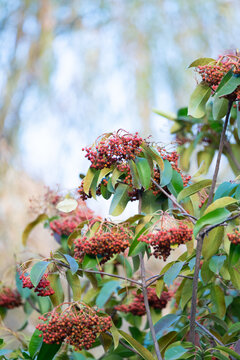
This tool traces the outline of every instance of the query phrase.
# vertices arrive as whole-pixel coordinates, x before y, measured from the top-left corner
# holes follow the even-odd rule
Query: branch
[[[240,171],[240,164],[235,157],[231,147],[228,141],[225,140],[224,143],[224,145],[232,160],[237,169]]]
[[[215,340],[215,342],[222,346],[227,346],[225,345],[216,337],[201,324],[197,321],[195,321],[196,325],[200,328],[207,334]]]
[[[151,179],[154,184],[164,195],[168,197],[179,210],[181,210],[182,214],[181,215],[189,216],[189,215],[186,211],[177,201],[177,200],[173,194],[170,194],[166,191],[152,178]],[[195,220],[190,215],[190,221],[191,219],[192,223],[195,223]]]
[[[134,283],[138,285],[139,285],[143,284],[139,281],[135,280],[129,278],[114,274],[112,274],[100,271],[88,269],[80,269],[78,270],[84,272],[88,273],[92,273],[97,274],[104,275],[112,277],[119,278],[123,280],[125,280]],[[68,269],[70,269],[70,266],[58,260],[53,258],[53,260],[59,264],[60,265]]]
[[[154,326],[152,320],[149,304],[147,291],[146,278],[144,262],[142,254],[139,254],[140,264],[141,275],[142,281],[142,289],[144,298],[144,302],[146,310],[147,317],[152,338],[154,344],[155,350],[157,357],[158,360],[162,360],[161,354],[160,352],[159,345],[157,340],[155,331]]]
[[[124,343],[121,339],[119,339],[119,343],[121,344],[127,349],[138,355],[140,354],[133,348]],[[107,334],[112,337],[113,337],[111,333],[107,331],[106,330],[106,334]]]
[[[213,199],[214,192],[216,184],[220,166],[220,163],[222,155],[225,139],[225,135],[228,124],[229,118],[230,118],[231,110],[233,102],[231,101],[229,101],[228,105],[228,109],[225,120],[221,135],[218,153],[216,164],[211,187],[208,200],[207,205],[208,206],[212,203]]]
[[[154,283],[156,281],[164,276],[166,274],[162,274],[160,275],[156,275],[152,276],[145,281],[147,281],[151,280],[147,285],[146,286],[148,287]],[[190,279],[192,280],[193,278],[192,276],[182,275],[178,275],[177,277],[185,278]],[[152,280],[150,279],[154,279]]]

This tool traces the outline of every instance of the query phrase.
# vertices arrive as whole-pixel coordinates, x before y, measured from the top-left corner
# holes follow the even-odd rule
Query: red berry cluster
[[[227,234],[229,241],[233,243],[234,244],[240,244],[240,233],[239,228],[234,228],[233,231],[233,233],[229,233]]]
[[[69,214],[63,213],[60,214],[60,218],[51,222],[50,223],[50,227],[53,231],[61,236],[66,235],[64,236],[69,236],[82,221],[90,219],[93,217],[93,211],[92,211],[81,201],[78,208],[74,211]]]
[[[19,275],[20,280],[22,280],[22,287],[25,288],[33,289],[34,287],[34,292],[38,293],[37,294],[37,296],[39,296],[43,297],[52,295],[55,293],[53,289],[51,288],[49,280],[47,280],[48,274],[44,274],[41,279],[37,286],[35,288],[30,279],[30,275],[22,273],[22,274]]]
[[[151,254],[160,259],[162,258],[165,261],[170,254],[172,249],[171,250],[171,245],[179,245],[184,244],[192,239],[193,230],[186,225],[180,222],[178,227],[173,227],[165,230],[161,230],[157,232],[151,233],[146,234],[148,235],[143,235],[139,237],[138,241],[141,241],[146,243],[153,247],[154,252]]]
[[[112,325],[111,316],[101,317],[92,309],[88,307],[80,308],[71,305],[67,309],[60,313],[55,310],[38,318],[45,322],[36,326],[37,330],[42,331],[41,335],[45,343],[50,344],[56,343],[59,344],[63,342],[74,346],[75,351],[80,351],[83,349],[89,350],[95,341],[98,334],[107,331]]]
[[[97,143],[92,146],[83,149],[88,153],[85,155],[91,163],[91,168],[102,169],[108,167],[114,164],[119,164],[127,160],[133,159],[141,154],[142,150],[140,146],[143,140],[136,132],[135,135],[127,133],[121,134],[119,130],[118,132],[114,133],[107,137],[103,136]]]
[[[196,70],[201,76],[203,81],[209,85],[214,92],[216,90],[222,79],[226,74],[231,69],[235,75],[240,75],[240,59],[239,55],[227,54],[229,55],[222,55],[219,59],[208,64],[203,66],[196,66]],[[231,94],[236,100],[240,100],[240,86]]]
[[[132,234],[121,226],[115,226],[109,227],[105,225],[99,228],[99,229],[93,236],[89,237],[86,235],[81,238],[74,241],[75,246],[74,251],[74,256],[77,260],[82,261],[85,254],[99,258],[99,262],[102,264],[109,260],[113,255],[118,254],[122,252],[129,247],[129,240],[132,239]]]
[[[135,292],[133,292],[134,298],[132,302],[130,304],[126,305],[121,305],[115,306],[115,309],[122,312],[127,313],[131,313],[134,315],[142,316],[146,314],[146,310],[144,302],[144,297],[142,293],[138,294]],[[166,307],[168,301],[170,300],[171,296],[169,292],[165,291],[163,291],[160,298],[156,295],[156,292],[154,288],[148,288],[147,293],[148,291],[148,299],[150,307],[161,310],[162,309]]]
[[[13,290],[13,289],[7,287],[3,287],[0,291],[0,307],[4,307],[8,309],[12,309],[21,305],[22,305],[21,297],[20,295],[16,289]]]

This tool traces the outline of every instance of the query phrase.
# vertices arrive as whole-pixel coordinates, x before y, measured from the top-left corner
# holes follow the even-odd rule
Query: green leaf
[[[176,114],[170,112],[166,113],[166,112],[155,109],[152,109],[153,112],[167,119],[175,121],[173,120],[176,120],[177,117]]]
[[[217,209],[201,217],[196,223],[194,227],[193,233],[195,237],[196,237],[200,230],[206,226],[209,225],[215,225],[219,224],[223,222],[229,217],[230,213],[229,211],[224,208],[220,208],[222,209]]]
[[[118,330],[112,322],[112,327],[110,329],[111,334],[112,334],[114,345],[114,349],[116,349],[118,347],[119,343],[119,334]]]
[[[98,186],[104,177],[110,173],[110,171],[111,173],[113,169],[112,167],[110,168],[105,168],[101,169],[100,173],[99,174],[96,186]]]
[[[121,171],[116,168],[118,167],[114,168],[114,170],[113,170],[111,178],[112,185],[114,188],[116,184],[118,179],[119,179],[119,177],[124,173],[122,172]]]
[[[164,286],[164,282],[163,278],[161,278],[156,281],[156,286],[155,291],[156,289],[156,294],[158,297],[159,299],[161,296],[161,294],[163,290]]]
[[[227,114],[228,106],[228,100],[224,98],[220,98],[217,96],[215,96],[213,102],[213,110],[212,108],[213,116],[214,120],[220,120]]]
[[[240,355],[231,349],[227,347],[221,346],[217,345],[219,346],[214,347],[216,348],[214,349],[221,350],[226,353],[230,355],[238,360],[240,360]]]
[[[236,266],[230,266],[228,269],[230,274],[231,280],[232,283],[237,290],[240,290],[240,268],[239,264],[234,265]]]
[[[240,140],[240,116],[239,105],[237,105],[237,120],[236,118],[237,122],[236,120],[237,128],[238,137]]]
[[[78,271],[79,267],[79,266],[76,260],[71,256],[67,254],[62,254],[67,261],[70,267],[70,269],[72,273],[73,274],[74,274]]]
[[[240,244],[235,244],[231,243],[230,247],[229,258],[229,267],[235,266],[239,261],[240,257]]]
[[[181,318],[180,317],[179,315],[172,314],[168,314],[164,316],[154,325],[154,326],[156,334],[157,340],[161,339],[160,338],[169,327]]]
[[[32,284],[36,287],[44,274],[48,266],[51,262],[45,261],[42,261],[35,263],[30,272],[30,277]]]
[[[208,284],[210,280],[211,280],[214,275],[214,274],[209,268],[209,261],[204,261],[204,262],[201,268],[201,277],[204,283],[207,284]]]
[[[192,94],[190,98],[188,110],[188,115],[190,115],[194,117],[195,118],[201,118],[205,115],[206,109],[205,111],[205,106],[211,94],[211,89],[208,85],[204,83],[199,83],[196,88]]]
[[[54,294],[50,296],[51,301],[54,307],[55,307],[60,304],[63,303],[64,299],[64,295],[60,279],[59,274],[49,274],[48,277],[49,282],[50,280],[50,285],[54,291]]]
[[[217,352],[213,352],[212,355],[213,356],[217,359],[222,360],[229,360],[229,357],[224,356],[222,353]]]
[[[139,175],[137,169],[137,167],[134,161],[132,160],[130,160],[129,163],[130,170],[132,178],[132,184],[134,188],[141,189],[141,185]]]
[[[107,186],[106,186],[102,184],[101,183],[100,190],[101,194],[103,197],[103,198],[107,200],[111,197],[112,193],[108,191]]]
[[[240,322],[236,322],[238,323],[235,323],[229,327],[228,332],[230,334],[234,333],[235,332],[239,332],[240,330]]]
[[[227,80],[224,85],[219,89],[221,82],[220,84],[217,90],[216,89],[216,94],[218,97],[228,95],[234,92],[239,85],[240,85],[240,77],[236,76],[233,73],[230,78],[229,76],[228,82]]]
[[[83,180],[83,189],[86,194],[89,195],[89,191],[94,177],[97,171],[95,168],[92,168],[90,166],[85,177]]]
[[[67,270],[66,274],[67,280],[72,290],[73,296],[73,301],[77,301],[81,300],[81,287],[80,280],[78,276],[78,275],[70,273],[72,272],[68,270]]]
[[[49,297],[42,297],[38,296],[37,299],[38,304],[39,308],[39,309],[42,315],[43,314],[48,312],[52,309],[51,308],[52,305],[50,300]]]
[[[82,264],[82,268],[84,269],[89,268],[91,268],[95,267],[99,263],[96,257],[92,256],[86,254],[84,257]]]
[[[143,357],[143,359],[148,360],[155,360],[153,356],[145,347],[135,340],[135,339],[125,332],[121,330],[119,330],[120,335]]]
[[[179,274],[184,264],[184,262],[177,262],[171,266],[166,272],[163,279],[167,286],[170,286],[177,277]]]
[[[31,231],[32,231],[35,226],[44,221],[48,219],[48,216],[44,213],[42,214],[41,214],[33,221],[27,225],[23,232],[22,237],[22,242],[23,246],[26,246],[27,242],[27,240]]]
[[[184,285],[181,292],[181,309],[183,310],[189,301],[192,297],[192,291],[193,281],[190,279],[184,279]]]
[[[100,170],[97,170],[91,183],[90,190],[92,196],[96,201],[96,193],[98,180],[100,172]]]
[[[192,62],[188,67],[188,68],[200,66],[207,65],[210,63],[216,63],[216,60],[215,60],[211,58],[203,57],[205,58],[199,58]]]
[[[142,143],[141,146],[152,159],[153,160],[156,162],[159,167],[159,168],[162,172],[164,168],[164,163],[162,158],[159,152],[152,146],[147,145],[146,143]]]
[[[229,81],[232,77],[232,70],[229,70],[223,77],[217,89],[216,90],[215,94],[217,95],[220,90],[226,85],[224,84],[228,84]]]
[[[59,202],[56,206],[57,210],[61,211],[62,212],[67,213],[71,212],[77,208],[78,204],[78,203],[75,199],[71,198],[65,198],[64,200]]]
[[[188,352],[188,349],[186,349],[180,345],[169,348],[169,349],[166,350],[165,355],[165,360],[174,360],[178,359],[184,354]]]
[[[173,170],[173,169],[169,161],[168,160],[164,160],[164,169],[162,172],[161,170],[160,185],[163,187],[169,184],[172,178]]]
[[[136,157],[135,159],[135,163],[137,168],[137,170],[139,177],[141,183],[144,188],[144,189],[148,189],[150,187],[151,183],[151,168],[150,168],[148,160],[145,158]]]
[[[110,212],[111,215],[116,216],[120,215],[124,210],[129,200],[128,191],[128,186],[124,184],[119,184],[116,190],[111,203],[109,212]]]
[[[36,353],[37,353],[41,346],[43,341],[43,338],[38,336],[43,333],[36,329],[33,334],[30,340],[29,347],[28,346],[29,353],[31,357],[34,357]]]
[[[197,177],[204,174],[204,175],[208,173],[209,168],[211,164],[216,150],[210,147],[205,147],[204,150],[198,152],[197,155],[197,159],[198,165],[200,168],[194,175],[194,177]]]
[[[214,201],[220,198],[227,197],[231,191],[235,186],[235,184],[228,182],[223,182],[223,183],[219,185],[215,193],[214,197]]]
[[[62,344],[47,344],[43,342],[41,348],[37,357],[37,360],[52,360],[57,352],[58,352]]]
[[[211,291],[211,295],[212,301],[216,308],[216,312],[219,317],[222,318],[225,316],[226,311],[226,307],[224,293],[220,286],[216,285],[212,285]]]
[[[208,206],[204,213],[204,215],[208,214],[210,212],[215,211],[213,210],[223,208],[231,204],[238,202],[238,200],[231,197],[225,196],[227,197],[223,197],[216,200]]]
[[[119,281],[113,280],[112,281],[108,281],[108,282],[104,284],[99,293],[99,294],[96,299],[96,305],[100,308],[102,308],[108,300],[112,294],[113,293],[119,288],[121,287],[121,283]]]
[[[206,235],[204,239],[203,244],[202,253],[205,260],[209,259],[215,254],[216,254],[219,248],[222,243],[224,235],[224,227],[222,226],[220,226],[212,230]]]
[[[71,247],[73,243],[73,240],[80,236],[81,236],[81,232],[83,228],[89,221],[90,220],[84,220],[86,221],[82,221],[77,227],[69,236],[67,240],[68,246],[68,247],[72,248]]]
[[[169,185],[172,185],[176,193],[177,196],[181,191],[182,191],[184,187],[182,177],[180,173],[179,173],[175,170],[173,170],[173,172],[171,182]]]
[[[31,294],[31,290],[28,288],[23,288],[22,286],[22,282],[19,277],[19,274],[16,270],[15,282],[16,280],[16,286],[18,291],[23,299],[27,299],[30,295]],[[1,313],[0,315],[1,317]]]
[[[202,180],[185,188],[178,194],[177,201],[179,202],[186,198],[196,193],[204,188],[211,186],[212,182],[212,180],[208,179],[210,180]]]
[[[220,256],[213,256],[209,262],[209,267],[212,272],[216,274],[220,274],[219,273],[226,259],[226,256],[224,255]]]

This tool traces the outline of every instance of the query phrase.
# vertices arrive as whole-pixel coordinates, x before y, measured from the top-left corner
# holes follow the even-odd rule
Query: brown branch
[[[225,345],[216,337],[208,330],[201,324],[197,321],[195,321],[196,325],[200,328],[207,334],[214,339],[215,342],[222,346],[227,346]]]
[[[225,120],[221,135],[216,164],[211,187],[208,200],[207,205],[208,206],[212,203],[213,199],[214,192],[216,184],[219,171],[220,167],[220,163],[222,155],[225,139],[225,135],[228,124],[229,118],[230,118],[231,110],[233,102],[231,101],[229,101],[228,105],[228,109]]]

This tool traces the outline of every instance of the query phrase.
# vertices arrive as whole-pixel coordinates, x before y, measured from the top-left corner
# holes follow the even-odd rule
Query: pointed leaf
[[[51,344],[47,344],[43,342],[41,348],[37,357],[37,360],[52,360],[57,352],[58,352],[62,344],[55,344],[57,343]]]
[[[141,146],[145,151],[158,165],[161,171],[163,171],[164,167],[164,163],[162,158],[160,154],[153,146],[149,146],[148,144],[144,143],[142,143]]]
[[[92,168],[90,166],[85,177],[83,180],[83,189],[86,194],[89,195],[89,191],[94,177],[97,171],[95,168]]]
[[[220,98],[217,96],[215,96],[213,102],[213,110],[212,108],[213,116],[214,120],[220,120],[227,114],[228,104],[228,100],[224,98]]]
[[[30,272],[30,277],[32,284],[36,287],[44,274],[47,268],[50,263],[51,262],[46,261],[42,261],[35,263]]]
[[[125,332],[121,330],[119,330],[120,335],[143,357],[143,359],[148,360],[155,360],[153,356],[145,347],[135,340],[135,339]]]
[[[177,262],[170,267],[166,272],[163,279],[167,286],[170,286],[179,274],[184,264],[184,262]]]
[[[173,120],[176,120],[177,117],[176,114],[169,112],[168,113],[155,109],[153,109],[153,112],[167,119],[175,121]]]
[[[205,58],[199,58],[192,62],[188,67],[188,68],[200,66],[207,65],[210,63],[216,63],[216,60],[215,60],[211,58],[203,57]]]
[[[215,347],[215,349],[220,350],[230,355],[234,358],[238,360],[240,360],[240,355],[231,349],[227,347],[221,346],[219,346],[219,345]]]
[[[33,334],[30,340],[28,349],[29,351],[30,356],[33,357],[37,353],[41,346],[43,341],[43,338],[38,336],[43,333],[36,329]]]
[[[48,219],[48,216],[45,214],[40,214],[36,219],[27,225],[23,232],[22,237],[22,243],[25,247],[27,243],[27,240],[31,231],[33,230],[33,228],[41,222],[42,222]]]
[[[226,85],[224,84],[228,84],[229,80],[231,79],[233,74],[232,71],[233,70],[229,70],[223,77],[219,85],[218,84],[218,88],[217,88],[215,93],[217,97],[219,91]]]
[[[177,198],[178,203],[187,197],[192,195],[204,188],[211,186],[212,180],[203,180],[184,188],[179,194]]]
[[[223,197],[216,200],[214,202],[208,206],[204,213],[204,215],[205,215],[212,211],[216,209],[223,208],[231,204],[238,202],[238,200],[231,197],[225,196],[227,197]]]
[[[233,74],[232,75],[220,89],[218,88],[216,91],[216,93],[218,97],[227,95],[233,93],[240,84],[240,77]],[[220,83],[219,88],[221,84],[222,83]]]
[[[169,161],[168,160],[164,160],[164,168],[162,172],[161,170],[160,185],[163,187],[169,184],[172,178],[173,170],[173,169]]]
[[[51,301],[54,307],[55,307],[60,304],[64,301],[64,295],[60,279],[59,274],[49,274],[48,277],[49,282],[50,280],[50,285],[53,290],[54,290],[54,294],[50,296]]]
[[[124,184],[119,184],[116,190],[111,203],[109,212],[110,212],[111,215],[116,216],[120,215],[124,210],[129,200],[128,191],[128,186]]]
[[[111,326],[110,331],[112,335],[114,343],[114,349],[116,349],[118,347],[119,343],[119,334],[118,330],[112,322],[112,328]]]
[[[63,255],[67,261],[70,267],[70,269],[73,275],[74,274],[75,274],[79,268],[79,266],[76,260],[71,256],[67,254],[63,254]]]
[[[201,118],[205,115],[206,109],[205,111],[205,106],[211,94],[211,89],[208,85],[204,83],[199,83],[190,98],[190,100],[188,110],[188,114],[194,117],[195,118]]]
[[[73,294],[73,301],[77,301],[81,300],[81,286],[79,277],[75,274],[72,274],[71,271],[67,270],[66,274],[67,280],[72,290]]]
[[[195,237],[197,237],[196,236],[202,228],[208,225],[214,225],[219,224],[223,222],[229,217],[230,213],[229,211],[224,208],[220,208],[222,209],[217,209],[203,216],[196,222],[193,233]]]
[[[151,181],[151,168],[150,168],[148,160],[145,158],[136,157],[135,159],[135,163],[137,168],[137,170],[139,177],[140,182],[144,188],[144,189],[148,189],[150,187]]]
[[[226,311],[226,307],[224,293],[222,289],[217,285],[213,285],[211,289],[211,295],[212,301],[216,308],[217,315],[221,318],[223,318],[225,315]]]
[[[215,254],[216,254],[219,248],[222,243],[224,235],[224,227],[222,226],[220,226],[212,230],[206,235],[204,239],[203,244],[202,253],[205,260],[209,259]]]
[[[165,360],[175,360],[181,358],[181,356],[189,351],[189,350],[185,348],[180,345],[176,345],[178,346],[174,346],[166,350],[165,355]]]

